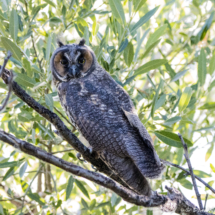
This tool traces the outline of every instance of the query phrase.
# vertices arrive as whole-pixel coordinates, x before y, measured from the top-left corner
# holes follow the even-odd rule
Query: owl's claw
[[[91,166],[97,173],[98,169],[92,165]]]
[[[76,155],[76,156],[81,162],[85,162],[87,161],[81,158],[81,153],[78,152]]]

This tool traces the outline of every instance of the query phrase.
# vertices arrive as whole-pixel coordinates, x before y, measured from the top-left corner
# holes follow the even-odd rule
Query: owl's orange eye
[[[65,58],[63,58],[60,62],[63,66],[67,66],[68,64],[68,60]]]
[[[80,58],[78,62],[81,64],[84,64],[85,63],[85,59],[84,58]]]

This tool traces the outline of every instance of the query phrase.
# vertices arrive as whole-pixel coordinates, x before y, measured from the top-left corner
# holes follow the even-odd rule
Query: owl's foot
[[[96,151],[95,152],[91,146],[89,147],[88,148],[90,153],[95,159],[99,159],[99,155]]]
[[[81,156],[82,156],[81,153],[78,152],[76,155],[77,158],[82,162],[86,162],[86,160],[82,159]]]

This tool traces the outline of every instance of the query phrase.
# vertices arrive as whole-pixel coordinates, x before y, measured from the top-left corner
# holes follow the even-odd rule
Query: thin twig
[[[188,174],[189,176],[190,174],[190,172],[184,168],[179,165],[172,163],[168,161],[164,160],[161,159],[162,162],[166,165],[175,167],[182,170]],[[199,177],[195,175],[194,175],[196,179],[202,183],[203,184],[215,194],[215,189],[212,188],[212,187]]]
[[[6,107],[12,92],[12,88],[13,74],[14,73],[10,72],[11,73],[8,81],[8,93],[4,101],[2,106],[0,107],[0,111],[1,111]],[[8,61],[12,55],[13,54],[9,51],[8,50],[7,56],[4,60],[3,66],[1,67],[0,74],[0,78],[2,74],[5,70],[5,66],[6,67]]]
[[[206,194],[205,201],[204,210],[206,210],[206,206],[208,197],[208,194]]]
[[[185,154],[184,155],[188,165],[190,172],[190,173],[192,180],[194,188],[197,198],[200,209],[201,211],[203,208],[203,207],[199,192],[197,186],[195,178],[192,167],[191,163],[189,158],[188,151],[186,143],[185,143],[183,138],[181,134],[179,132],[178,135],[183,145]]]
[[[74,150],[72,147],[71,149],[67,149],[60,151],[52,152],[52,154],[54,154],[66,152]]]
[[[54,110],[61,115],[62,119],[63,118],[73,127],[72,131],[73,133],[75,129],[71,122],[59,111],[55,106],[54,109]]]

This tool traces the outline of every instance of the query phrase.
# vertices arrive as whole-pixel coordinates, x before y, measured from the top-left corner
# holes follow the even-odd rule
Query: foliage
[[[157,153],[162,158],[180,165],[185,165],[182,146],[176,133],[180,132],[187,142],[191,155],[201,146],[208,147],[207,153],[203,155],[206,161],[210,158],[214,148],[214,135],[215,119],[214,115],[215,107],[214,93],[215,89],[215,65],[214,10],[215,0],[206,1],[200,0],[187,1],[171,0],[162,1],[130,0],[108,0],[104,1],[86,0],[55,1],[47,0],[19,0],[15,1],[1,0],[0,21],[0,54],[3,59],[9,49],[13,55],[7,67],[12,69],[16,77],[16,81],[34,98],[41,104],[58,113],[67,126],[71,127],[59,102],[56,91],[52,84],[52,78],[49,65],[50,56],[57,45],[55,40],[59,38],[66,43],[78,42],[80,38],[84,37],[87,43],[94,51],[99,62],[130,95],[138,111],[139,117],[153,138]],[[97,185],[76,177],[15,150],[3,143],[0,143],[0,198],[5,201],[0,201],[0,214],[25,214],[29,209],[36,214],[67,214],[81,209],[81,214],[137,214],[145,209],[128,204],[123,201],[115,194]],[[14,135],[76,164],[92,170],[90,165],[79,161],[70,146],[54,133],[54,129],[49,123],[13,94],[7,107],[0,115],[1,120],[0,127]],[[152,188],[165,193],[163,182],[169,183],[173,186],[191,189],[190,177],[175,168],[168,167],[161,180],[152,181]],[[212,176],[215,172],[214,161],[210,164],[211,172],[205,172],[195,169],[195,174],[203,178],[209,178],[211,186],[214,182]],[[6,85],[0,80],[1,102],[7,93]],[[15,204],[11,199],[15,199],[18,195],[25,198],[26,202],[19,201]],[[209,199],[215,198],[207,189],[202,195],[209,194]],[[153,213],[149,210],[147,214]]]

